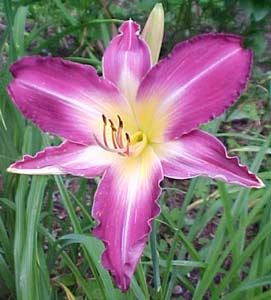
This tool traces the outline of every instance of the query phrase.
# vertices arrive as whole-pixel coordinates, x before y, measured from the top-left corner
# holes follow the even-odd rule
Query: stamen
[[[123,126],[123,122],[120,117],[121,116],[117,115],[119,122],[119,124],[117,132],[117,143],[120,148],[123,148],[124,144],[123,146],[122,134]]]
[[[120,116],[117,114],[118,122],[118,126],[116,129],[114,122],[103,114],[102,113],[103,127],[103,141],[99,140],[99,138],[94,135],[97,144],[102,148],[107,151],[116,153],[124,157],[135,157],[139,155],[145,148],[147,144],[147,138],[145,134],[141,131],[135,132],[132,136],[127,132],[124,133],[124,124]],[[111,140],[108,144],[108,131],[107,126],[109,122],[111,129]]]
[[[96,136],[95,134],[94,137],[94,138],[97,144],[102,148],[107,151],[117,153],[121,155],[125,154],[125,151],[127,150],[123,149],[113,149],[109,147],[105,147],[105,145],[102,145],[104,144],[100,141],[99,140]]]
[[[130,141],[131,143],[130,137],[128,133],[125,133],[125,136],[127,141],[126,150],[125,154],[128,156],[129,156],[129,151]]]
[[[107,124],[107,119],[103,113],[102,116],[103,122],[106,127]]]
[[[113,145],[116,150],[118,148],[116,140],[116,134],[117,130],[114,125],[113,121],[110,119],[109,120],[111,127],[112,133],[111,133]]]
[[[119,122],[119,127],[123,128],[123,121],[121,119],[119,115],[117,115]]]
[[[107,120],[104,114],[103,113],[102,117],[104,125],[103,128],[103,139],[105,147],[108,147],[108,145],[106,137],[106,130]]]

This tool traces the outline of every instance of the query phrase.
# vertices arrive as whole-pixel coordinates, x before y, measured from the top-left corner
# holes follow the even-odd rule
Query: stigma
[[[124,124],[120,116],[117,114],[117,127],[112,119],[108,118],[103,114],[102,117],[103,124],[102,141],[101,141],[95,136],[96,143],[105,150],[110,152],[114,152],[124,157],[135,157],[139,155],[143,151],[147,145],[147,138],[145,134],[141,131],[137,131],[132,135],[124,130]]]

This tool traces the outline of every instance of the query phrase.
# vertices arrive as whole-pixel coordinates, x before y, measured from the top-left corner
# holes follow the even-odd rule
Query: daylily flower
[[[44,131],[59,135],[66,140],[60,146],[48,147],[34,156],[25,155],[23,159],[10,166],[8,171],[25,174],[71,174],[91,178],[102,175],[94,200],[92,215],[99,222],[93,234],[104,242],[105,248],[102,258],[103,266],[110,271],[118,287],[125,292],[129,287],[130,281],[145,246],[151,227],[152,220],[159,214],[159,207],[157,203],[161,190],[159,185],[164,176],[177,179],[184,179],[199,176],[206,176],[245,186],[258,188],[263,186],[262,181],[245,166],[241,165],[236,157],[229,157],[222,143],[213,136],[197,128],[201,124],[220,115],[236,101],[246,86],[251,68],[252,51],[242,48],[241,38],[235,35],[221,34],[209,34],[201,35],[177,45],[170,55],[152,67],[149,48],[139,35],[139,25],[131,20],[123,23],[120,28],[120,34],[112,40],[103,57],[103,78],[99,78],[94,68],[56,58],[34,56],[23,58],[11,66],[10,70],[15,78],[8,87],[9,94],[17,107]]]

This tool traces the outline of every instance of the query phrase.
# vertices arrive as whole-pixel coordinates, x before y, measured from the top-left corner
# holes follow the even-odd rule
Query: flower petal
[[[33,56],[24,58],[12,65],[10,69],[15,78],[8,87],[9,92],[12,99],[25,116],[37,124],[42,130],[57,134],[69,140],[80,143],[89,144],[93,139],[92,133],[96,130],[103,131],[96,123],[102,125],[102,114],[109,116],[113,114],[120,114],[119,108],[129,111],[129,104],[119,93],[111,83],[104,79],[99,78],[94,68],[84,65],[67,61],[57,58]]]
[[[163,145],[158,145],[156,150],[161,160],[165,176],[172,178],[181,179],[191,178],[197,176],[206,176],[217,179],[222,180],[226,182],[239,184],[248,187],[260,188],[264,186],[263,182],[245,166],[240,164],[237,157],[229,157],[223,144],[213,136],[205,132],[199,130],[195,130],[186,135],[183,136],[176,140],[168,142]]]
[[[198,36],[176,46],[171,54],[151,69],[141,84],[137,95],[138,107],[138,120],[141,126],[149,130],[150,135],[158,135],[151,131],[159,131],[162,136],[162,140],[170,140],[176,138],[197,128],[200,124],[220,115],[230,106],[236,101],[245,87],[249,77],[251,67],[252,51],[242,49],[242,42],[240,37],[232,35],[222,34],[209,34]]]
[[[96,193],[93,211],[93,216],[100,223],[94,231],[94,235],[105,242],[106,249],[102,257],[102,263],[112,274],[117,285],[122,291],[126,291],[129,287],[131,278],[142,253],[150,231],[152,219],[157,216],[160,210],[156,202],[160,194],[159,183],[163,177],[161,166],[159,160],[151,148],[147,148],[142,155],[136,158],[128,158],[121,159],[110,167],[105,173]]]
[[[8,168],[8,172],[23,174],[43,175],[52,174],[72,174],[78,176],[82,176],[91,178],[102,175],[105,170],[111,163],[116,155],[117,154],[110,153],[95,145],[87,146],[66,141],[58,146],[45,148],[43,151],[39,152],[33,157],[29,155],[25,155],[21,161],[17,161]]]
[[[147,44],[139,37],[140,26],[131,20],[130,20],[123,23],[120,28],[120,34],[113,39],[106,50],[103,59],[103,71],[104,77],[108,79],[115,84],[131,103],[134,102],[136,93],[139,85],[143,77],[149,69],[151,64],[150,59],[150,53]]]

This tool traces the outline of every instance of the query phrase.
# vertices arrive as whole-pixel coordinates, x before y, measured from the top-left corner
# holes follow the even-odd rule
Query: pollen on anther
[[[121,116],[117,115],[119,122],[117,133],[117,143],[120,148],[123,148],[124,145],[123,144],[122,134],[123,128],[123,122],[120,117]]]
[[[119,127],[122,128],[123,128],[123,122],[120,117],[121,116],[117,115],[119,122]]]
[[[104,125],[107,125],[107,120],[104,114],[102,114],[102,117]]]
[[[102,115],[103,123],[104,123],[103,130],[103,138],[104,144],[107,148],[108,146],[108,145],[106,137],[106,132],[107,120],[105,116],[106,115]]]
[[[125,141],[123,138],[123,134],[124,124],[120,116],[118,115],[117,114],[118,121],[118,125],[116,129],[114,122],[103,114],[102,113],[103,125],[103,143],[100,143],[98,139],[97,138],[97,143],[104,149],[108,151],[115,152],[122,156],[130,156],[130,148],[131,140],[130,136],[127,132],[124,134],[125,138]],[[108,142],[107,131],[107,125],[109,122],[111,129],[111,144],[110,146]]]
[[[111,126],[111,128],[113,131],[117,131],[117,129],[116,129],[114,124],[112,120],[110,119],[109,118],[109,122]]]
[[[130,142],[130,140],[131,142],[130,137],[128,133],[125,133],[126,141],[127,139],[126,151],[126,155],[129,156],[129,155],[130,149],[129,151]]]
[[[125,136],[128,143],[130,143],[130,137],[128,133],[125,133]]]

